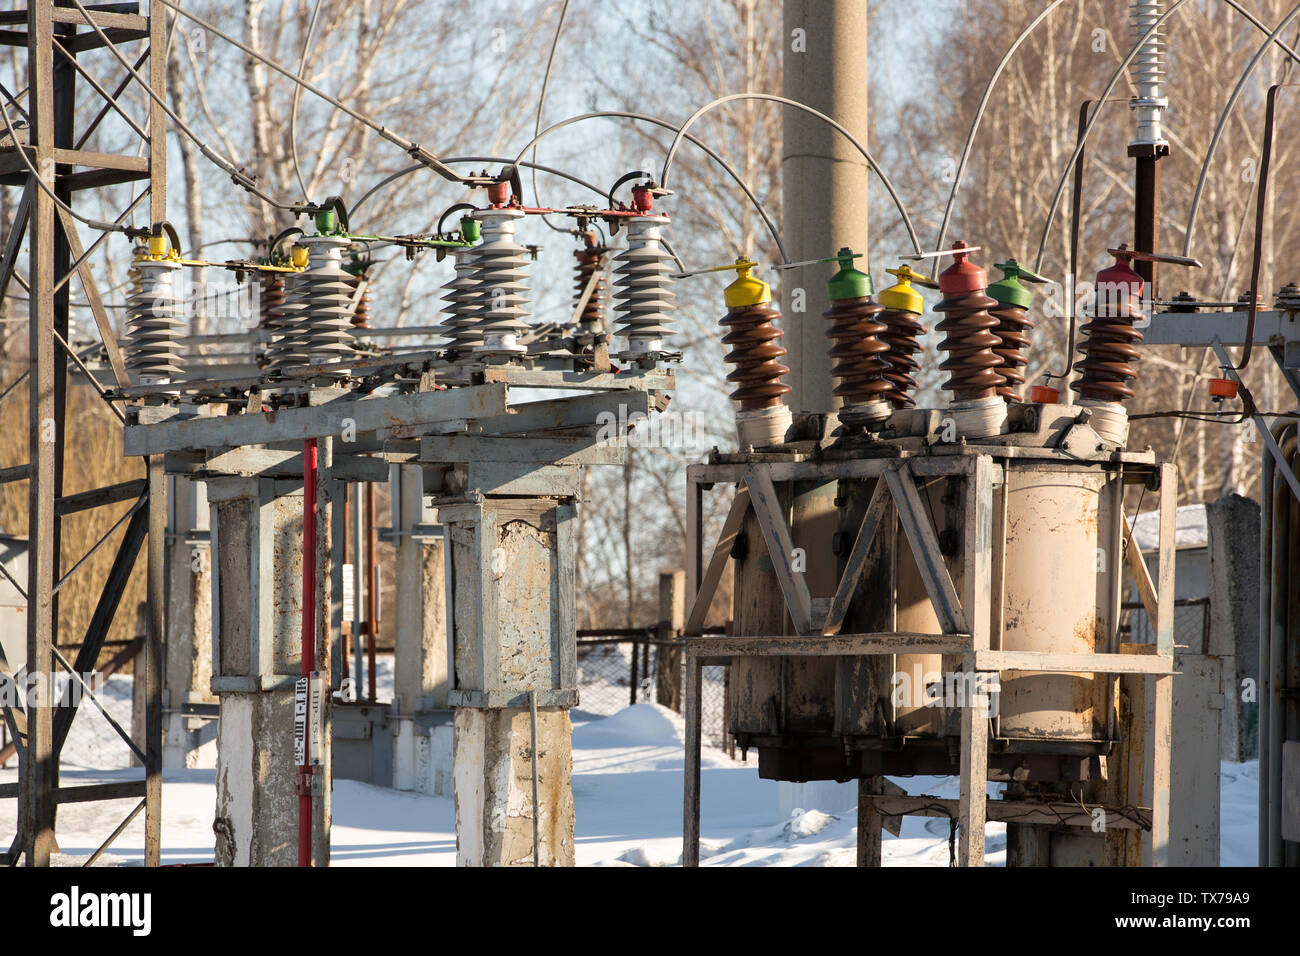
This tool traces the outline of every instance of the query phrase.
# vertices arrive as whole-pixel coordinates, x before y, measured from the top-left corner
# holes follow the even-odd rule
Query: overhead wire
[[[1104,111],[1097,109],[1093,114],[1070,156],[1064,164],[1050,205],[1046,215],[1034,266],[1034,271],[1041,271],[1042,261],[1045,255],[1047,241],[1056,212],[1059,207],[1064,189],[1072,169],[1082,153],[1088,139]],[[1115,70],[1104,90],[1096,99],[1100,102],[1109,99],[1114,88],[1133,60],[1151,37],[1155,35],[1163,23],[1183,6],[1186,0],[1174,0],[1170,7],[1159,15],[1137,40]]]
[[[916,253],[920,254],[922,249],[910,216],[890,179],[867,149],[842,125],[827,115],[807,105],[792,99],[772,94],[752,92],[740,92],[719,97],[699,108],[680,126],[666,155],[660,181],[665,187],[672,160],[686,131],[698,119],[711,110],[728,102],[751,99],[774,102],[802,110],[822,120],[839,132],[855,147],[884,186],[902,219]]]
[[[540,131],[544,105],[547,93],[557,47],[568,9],[570,0],[563,0],[544,74],[536,111],[534,137]],[[535,202],[541,206],[537,178],[537,150],[535,145],[532,152],[531,176]],[[567,233],[571,231],[554,226],[545,215],[540,217],[546,226],[556,232]]]
[[[289,137],[291,156],[295,174],[305,200],[309,199],[299,160],[296,137],[296,124],[302,89],[301,85],[295,84],[291,104]],[[304,72],[308,55],[323,0],[316,1],[306,34],[298,70],[300,77]]]
[[[347,106],[339,100],[256,50],[241,42],[203,18],[185,9],[174,0],[157,1],[197,24],[322,99],[406,152],[422,164],[447,180],[473,186],[478,183],[460,176],[430,151],[416,143],[408,140],[367,116]],[[80,6],[79,0],[72,1]]]
[[[1274,42],[1291,21],[1300,13],[1300,4],[1297,4],[1287,13],[1257,50],[1239,77],[1233,89],[1216,125],[1200,171],[1190,207],[1184,235],[1183,256],[1190,255],[1191,242],[1199,207],[1210,165],[1231,113],[1247,82]]]
[[[569,117],[552,125],[538,134],[520,150],[512,165],[523,165],[521,157],[540,141],[556,131],[586,120],[600,118],[620,118],[649,123],[668,130],[676,131],[678,126],[660,118],[624,110],[600,110]],[[685,134],[687,141],[699,148],[724,170],[745,194],[764,222],[777,245],[784,262],[790,261],[780,234],[771,216],[746,182],[732,166],[697,137]]]

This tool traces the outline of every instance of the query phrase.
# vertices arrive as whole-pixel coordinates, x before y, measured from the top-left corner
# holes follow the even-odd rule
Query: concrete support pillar
[[[1240,762],[1257,756],[1259,697],[1259,604],[1260,506],[1254,501],[1234,493],[1206,506],[1210,560],[1210,626],[1207,653],[1223,660],[1223,686],[1226,699],[1221,726],[1222,759]],[[1243,688],[1252,688],[1254,699],[1244,699]]]
[[[205,483],[181,476],[170,477],[167,552],[168,601],[163,673],[164,731],[164,768],[216,766],[216,720],[181,713],[185,705],[214,704],[217,698],[211,693],[212,657],[211,564],[207,491]]]
[[[845,245],[865,254],[868,240],[868,168],[865,158],[839,132],[811,113],[783,106],[782,189],[782,229],[787,251],[793,260],[829,256]],[[785,0],[783,32],[783,95],[831,116],[867,149],[867,7],[863,0]],[[782,361],[792,369],[786,380],[793,389],[788,402],[794,411],[828,411],[840,404],[832,398],[830,366],[823,314],[827,307],[825,266],[808,266],[785,273],[780,285],[787,357]]]
[[[458,866],[533,866],[533,825],[536,816],[539,866],[574,866],[574,810],[572,792],[571,725],[567,707],[538,708],[534,742],[529,708],[458,708],[455,713],[455,794]],[[532,749],[537,751],[537,803],[535,811],[532,801]]]
[[[680,639],[685,626],[686,614],[686,591],[685,570],[660,571],[659,578],[659,609],[657,638],[663,642]],[[682,653],[680,648],[661,645],[655,648],[656,662],[656,699],[658,703],[680,713],[683,709],[682,690]]]
[[[439,502],[439,513],[448,534],[452,593],[454,684],[449,696],[455,709],[455,781],[458,864],[469,866],[574,864],[571,732],[568,709],[577,702],[576,634],[573,613],[577,467],[557,467],[542,477],[550,497],[481,497]],[[533,855],[533,827],[537,827],[538,853]]]
[[[250,866],[295,866],[297,859],[298,806],[294,749],[294,688],[301,666],[303,488],[301,481],[260,478],[219,478],[209,482],[212,522],[214,647],[212,690],[220,697],[221,711],[217,748],[216,864]],[[328,685],[329,640],[329,503],[324,492],[332,483],[322,479],[318,485],[316,657]],[[328,865],[330,811],[329,722],[327,693],[321,762],[313,776],[313,864]],[[328,460],[328,448],[322,448],[322,465]]]
[[[449,666],[444,538],[434,510],[425,506],[420,466],[396,465],[391,468],[390,492],[393,505],[393,527],[396,533],[395,689],[390,720],[393,731],[393,786],[446,797],[452,793],[452,726],[448,700]]]

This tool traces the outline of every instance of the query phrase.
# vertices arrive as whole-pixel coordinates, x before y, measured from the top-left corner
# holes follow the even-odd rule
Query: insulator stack
[[[884,376],[891,366],[883,358],[889,347],[879,336],[888,328],[877,319],[884,308],[872,298],[837,301],[823,315],[832,322],[827,334],[836,344],[828,351],[833,363],[831,375],[839,380],[832,393],[840,397],[845,404],[860,404],[884,399],[892,387]]]
[[[778,361],[788,353],[780,344],[783,332],[772,322],[781,316],[772,306],[769,285],[749,275],[756,263],[741,257],[735,265],[740,277],[725,289],[725,300],[728,310],[721,323],[727,330],[721,341],[730,350],[724,360],[736,368],[726,376],[736,387],[729,397],[739,404],[737,419],[739,437],[742,444],[762,447],[780,443],[791,423],[791,415],[782,398],[792,389],[781,380],[790,370]]]
[[[1164,64],[1162,28],[1157,28],[1143,41],[1145,34],[1155,26],[1161,15],[1161,6],[1158,0],[1132,0],[1130,8],[1130,36],[1134,44],[1142,42],[1131,67],[1136,96],[1130,105],[1137,115],[1137,133],[1134,144],[1163,144],[1162,115],[1169,102],[1163,95]]]
[[[356,294],[356,289],[365,281],[366,286],[357,302],[351,320],[352,328],[371,328],[372,305],[371,290],[367,274],[363,272],[359,274],[349,274],[354,298]]]
[[[126,369],[133,379],[142,384],[166,384],[179,375],[182,370],[178,336],[183,324],[181,317],[180,300],[174,289],[173,278],[182,265],[175,259],[141,257],[134,263],[139,275],[138,284],[127,298]],[[150,250],[158,248],[157,240],[150,240]]]
[[[782,396],[792,389],[780,380],[790,369],[777,361],[788,352],[779,344],[783,334],[773,323],[781,313],[767,305],[753,305],[729,310],[720,323],[729,330],[721,342],[732,350],[724,357],[727,363],[736,366],[726,379],[737,386],[729,397],[739,403],[742,410],[758,410],[779,404]]]
[[[259,303],[259,328],[273,330],[280,326],[282,317],[280,310],[284,305],[286,293],[286,281],[284,273],[264,273],[260,280]]]
[[[1131,384],[1136,378],[1136,370],[1131,366],[1141,358],[1136,346],[1144,337],[1134,326],[1145,318],[1140,305],[1144,279],[1130,266],[1135,254],[1122,245],[1111,252],[1117,257],[1114,264],[1098,273],[1092,320],[1081,328],[1086,340],[1078,348],[1084,356],[1074,367],[1081,375],[1072,386],[1082,400],[1103,403],[1119,403],[1134,396]]]
[[[528,330],[526,304],[528,300],[525,269],[528,252],[515,241],[515,223],[525,215],[520,209],[492,208],[480,214],[483,242],[476,249],[477,312],[474,332],[482,340],[473,347],[477,356],[525,354],[527,348],[517,340]]]
[[[293,367],[337,362],[352,355],[354,339],[350,331],[352,292],[351,278],[341,265],[343,256],[350,243],[346,237],[323,235],[301,237],[297,242],[309,250],[306,270],[297,274],[287,289],[283,310],[287,313],[281,337],[272,343],[268,355],[272,370],[282,370]],[[329,369],[328,376],[346,377],[347,369]]]
[[[1005,381],[997,392],[1008,402],[1023,401],[1025,380],[1024,370],[1028,363],[1028,353],[1031,343],[1028,333],[1035,326],[1027,316],[1032,300],[1031,294],[1020,281],[1022,277],[1030,281],[1041,281],[1040,277],[1021,267],[1014,258],[995,266],[1003,272],[1003,278],[989,286],[987,293],[997,301],[997,306],[990,314],[999,321],[994,331],[1001,343],[993,350],[1002,359],[1001,373]]]
[[[594,287],[579,317],[578,334],[591,335],[598,334],[604,326],[605,305],[608,297],[607,257],[608,249],[590,233],[584,235],[584,247],[573,252],[576,259],[574,301],[575,307],[579,303],[593,275],[597,276]]]
[[[987,311],[998,303],[984,292],[987,284],[984,270],[967,261],[966,243],[954,243],[954,264],[940,275],[940,287],[945,297],[934,309],[946,316],[935,328],[947,335],[938,348],[950,355],[939,367],[951,375],[942,387],[953,394],[953,402],[971,402],[995,397],[1005,380],[998,370],[1003,360],[994,351],[1001,341],[993,331],[1000,323]]]
[[[885,396],[895,408],[907,408],[915,406],[914,393],[917,387],[915,375],[921,367],[915,356],[924,350],[917,339],[927,331],[919,319],[924,310],[924,299],[913,287],[913,283],[934,287],[933,283],[904,264],[900,268],[885,270],[899,279],[896,284],[882,291],[879,300],[883,308],[877,318],[886,328],[879,336],[888,348],[883,357],[889,366],[884,378],[890,385],[890,390]]]
[[[479,306],[478,297],[479,283],[475,247],[459,247],[454,250],[454,276],[441,287],[445,292],[441,300],[446,303],[443,310],[445,318],[439,329],[448,340],[446,348],[463,355],[474,347],[482,343],[482,335],[476,331]]]
[[[624,338],[628,346],[619,356],[629,361],[661,351],[664,340],[672,335],[670,312],[675,311],[675,294],[672,290],[674,267],[671,263],[671,257],[662,245],[662,229],[668,222],[667,217],[648,215],[631,218],[627,223],[627,248],[615,257],[616,334]]]
[[[1086,340],[1078,348],[1085,356],[1074,367],[1081,377],[1071,386],[1082,398],[1105,402],[1121,402],[1134,396],[1131,386],[1137,374],[1132,365],[1141,358],[1136,346],[1144,337],[1133,325],[1145,318],[1140,306],[1140,293],[1122,293],[1117,296],[1102,294],[1099,290],[1092,320],[1081,328]]]
[[[863,422],[882,421],[888,416],[890,408],[884,397],[893,389],[884,376],[890,367],[883,357],[889,346],[879,337],[887,328],[877,318],[883,307],[872,298],[873,289],[870,276],[854,268],[852,250],[845,248],[840,250],[840,269],[828,282],[828,297],[832,306],[822,315],[831,321],[826,333],[834,344],[829,352],[832,362],[831,375],[838,381],[832,392],[843,402],[840,418],[847,424],[859,424],[853,419],[862,418]]]
[[[999,321],[994,331],[1001,344],[995,351],[1002,361],[999,371],[1005,383],[997,389],[997,393],[1009,402],[1018,402],[1022,400],[1025,377],[1023,370],[1028,363],[1027,353],[1031,343],[1027,334],[1034,324],[1027,318],[1028,310],[1021,306],[999,304],[998,308],[990,310],[990,314]]]

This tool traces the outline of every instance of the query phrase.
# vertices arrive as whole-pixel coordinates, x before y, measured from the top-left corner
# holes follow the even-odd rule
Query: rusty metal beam
[[[745,482],[774,569],[784,597],[787,609],[796,630],[799,634],[810,634],[813,628],[811,596],[803,572],[794,567],[794,548],[788,523],[771,478],[762,464],[753,464],[746,473]]]
[[[887,482],[878,479],[836,591],[831,601],[829,612],[822,631],[828,634],[837,633],[847,613],[849,605],[865,568],[869,551],[879,529],[895,518],[892,497]]]

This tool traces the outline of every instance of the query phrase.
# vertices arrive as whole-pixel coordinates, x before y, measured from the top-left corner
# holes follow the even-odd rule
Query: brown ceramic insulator
[[[282,274],[269,273],[262,276],[259,303],[259,327],[265,329],[273,329],[278,327],[279,307],[283,305],[285,297],[285,281]]]
[[[826,335],[836,344],[828,351],[833,363],[831,373],[838,383],[832,392],[847,405],[855,405],[883,399],[893,388],[884,376],[890,367],[883,357],[889,346],[879,337],[887,328],[877,319],[884,307],[869,297],[835,300],[823,316],[831,321]]]
[[[593,273],[599,273],[595,286],[579,318],[581,331],[594,332],[603,327],[606,302],[608,298],[607,255],[607,247],[592,244],[574,252],[576,260],[574,301],[575,307],[580,300]]]
[[[1098,304],[1098,314],[1081,329],[1086,338],[1078,350],[1085,356],[1073,367],[1081,376],[1070,387],[1083,398],[1118,403],[1135,395],[1129,384],[1136,378],[1136,370],[1131,366],[1141,358],[1136,346],[1144,337],[1133,325],[1144,318],[1137,297],[1129,296],[1127,303],[1120,305]]]
[[[356,328],[371,328],[370,319],[372,314],[371,301],[371,291],[367,277],[364,273],[360,275],[349,274],[348,284],[355,290],[363,279],[367,280],[367,286],[361,297],[351,318],[351,325]]]
[[[1028,333],[1034,326],[1027,316],[1027,310],[1020,306],[1003,304],[989,313],[999,321],[995,332],[1001,344],[993,350],[1003,361],[999,371],[1006,383],[998,389],[998,393],[1008,401],[1017,402],[1022,401],[1025,378],[1023,370],[1028,365],[1028,351],[1031,343]]]
[[[951,392],[954,401],[963,402],[995,397],[1005,380],[998,370],[1003,359],[993,351],[1001,342],[994,330],[999,322],[987,310],[999,303],[981,292],[968,292],[945,298],[934,309],[946,315],[936,326],[936,330],[946,333],[938,348],[950,355],[939,367],[949,373],[951,378],[941,387]]]
[[[888,347],[883,357],[890,367],[883,374],[891,389],[885,396],[896,408],[907,408],[916,405],[912,395],[917,387],[914,375],[921,368],[914,356],[924,350],[917,339],[927,331],[916,314],[905,310],[884,309],[877,318],[887,328],[879,337]]]
[[[739,403],[742,411],[759,410],[781,405],[783,395],[792,390],[780,380],[790,370],[777,361],[788,353],[779,343],[783,332],[772,323],[781,314],[764,304],[730,309],[720,323],[729,330],[721,342],[732,350],[725,357],[726,362],[737,367],[727,375],[727,381],[738,385],[729,397]]]

